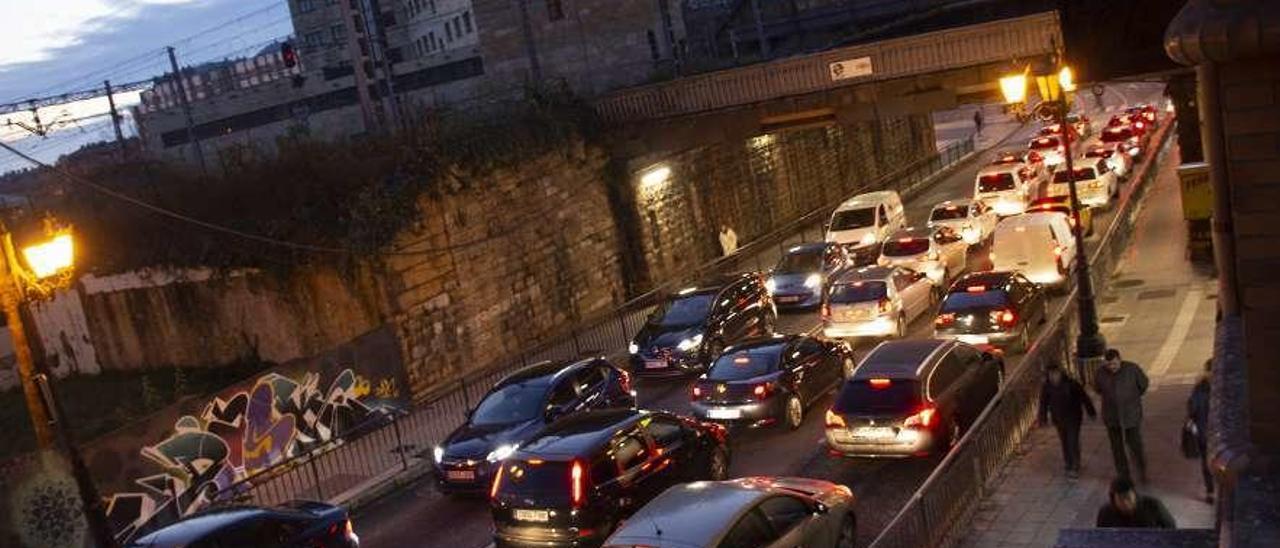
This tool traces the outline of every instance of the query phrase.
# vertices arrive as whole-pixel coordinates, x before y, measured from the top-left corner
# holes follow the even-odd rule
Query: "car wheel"
[[[947,434],[946,447],[948,452],[958,444],[963,434],[958,421],[954,417],[949,420],[947,428]]]
[[[842,366],[842,371],[843,379],[847,380],[852,378],[853,376],[856,365],[853,360],[849,358],[844,358]]]
[[[776,329],[776,315],[767,315],[763,322],[763,331],[762,335],[766,335],[766,336],[774,334]]]
[[[904,314],[899,314],[896,326],[896,330],[895,334],[896,338],[905,338],[907,333],[906,320]]]
[[[708,468],[708,475],[711,481],[721,481],[727,479],[728,475],[728,457],[723,449],[717,447],[711,455]]]
[[[856,544],[856,523],[855,518],[851,515],[846,515],[841,522],[839,535],[836,546],[839,548],[854,548]]]
[[[803,404],[798,395],[792,394],[786,400],[784,409],[785,421],[786,426],[791,430],[796,430],[801,426],[804,416],[804,409]]]
[[[1015,351],[1019,353],[1025,353],[1029,346],[1029,326],[1024,323],[1023,327],[1021,330],[1018,340],[1016,344]]]

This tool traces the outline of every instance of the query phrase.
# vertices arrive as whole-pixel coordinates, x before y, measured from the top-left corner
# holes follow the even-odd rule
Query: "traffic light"
[[[281,55],[284,65],[289,68],[294,68],[297,64],[297,55],[295,50],[290,41],[281,43]]]

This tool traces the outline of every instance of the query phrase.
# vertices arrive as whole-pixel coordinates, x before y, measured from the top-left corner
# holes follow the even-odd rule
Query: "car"
[[[1003,379],[1003,359],[962,342],[933,339],[885,341],[868,353],[859,364],[853,377],[842,386],[825,418],[825,436],[829,452],[834,456],[879,457],[910,457],[944,453],[957,443],[963,434],[998,392]]]
[[[981,168],[976,174],[974,184],[973,199],[982,202],[988,207],[994,210],[999,217],[1019,214],[1024,211],[1027,202],[1041,182],[1032,170],[1023,165],[991,165]]]
[[[1064,215],[1054,212],[1034,212],[1004,219],[998,224],[991,249],[992,270],[1014,270],[1020,272],[1033,282],[1056,289],[1065,290],[1069,283],[1069,274],[1074,267],[1078,252],[1075,239],[1068,221]]]
[[[1070,226],[1074,229],[1075,219],[1071,214],[1072,210],[1069,196],[1058,196],[1036,199],[1028,208],[1028,212],[1053,212],[1060,213],[1066,217]],[[1092,236],[1094,232],[1094,226],[1092,208],[1082,205],[1078,212],[1084,236]]]
[[[1099,139],[1102,144],[1122,150],[1132,158],[1140,157],[1142,150],[1142,144],[1140,136],[1136,134],[1129,125],[1119,125],[1117,126],[1109,126],[1103,129]]]
[[[490,489],[490,507],[495,527],[495,544],[500,547],[598,546],[620,522],[668,488],[684,482],[726,479],[730,462],[724,427],[660,411],[602,410],[575,415],[559,420],[504,461]]]
[[[1062,135],[1062,125],[1057,123],[1049,123],[1042,127],[1037,133],[1038,136],[1049,136]],[[1070,141],[1073,143],[1082,141],[1079,123],[1069,121],[1067,127],[1070,128]]]
[[[613,365],[606,359],[598,357],[570,362],[548,361],[524,367],[498,381],[466,416],[465,422],[454,430],[432,449],[435,481],[442,493],[461,495],[486,493],[497,463],[556,419],[591,409],[636,407],[629,374]]]
[[[943,299],[934,323],[934,338],[955,339],[972,344],[993,345],[1022,352],[1028,347],[1034,327],[1046,322],[1048,313],[1048,299],[1043,290],[1020,273],[1008,271],[987,271],[965,275],[956,281]]]
[[[853,371],[854,361],[851,348],[845,343],[802,335],[776,336],[749,341],[729,347],[690,389],[692,415],[701,420],[754,427],[777,424],[796,430],[802,424],[806,408],[826,394]]]
[[[905,212],[901,198],[896,191],[886,190],[860,194],[844,202],[836,208],[826,226],[826,241],[842,244],[853,253],[856,265],[863,265],[874,261],[879,251],[878,246],[888,235],[905,226]]]
[[[831,242],[816,242],[796,245],[787,249],[764,283],[778,309],[813,307],[819,306],[821,300],[822,288],[827,278],[834,273],[852,264],[853,260],[849,255],[844,246]]]
[[[1100,158],[1104,159],[1108,162],[1108,166],[1115,172],[1117,177],[1122,179],[1127,177],[1132,168],[1132,158],[1128,154],[1121,152],[1119,147],[1112,145],[1111,146],[1099,144],[1088,147],[1085,151],[1084,158]]]
[[[633,374],[640,376],[682,376],[703,372],[724,348],[745,338],[773,334],[778,313],[761,276],[755,273],[716,276],[666,296],[656,307],[629,345],[629,365]]]
[[[1072,114],[1067,116],[1066,121],[1073,126],[1077,135],[1081,138],[1087,138],[1091,136],[1093,132],[1092,124],[1090,120],[1087,116],[1080,114]]]
[[[1135,117],[1141,119],[1151,126],[1156,124],[1158,117],[1158,111],[1155,106],[1147,103],[1144,103],[1139,105],[1126,109],[1125,114],[1130,116],[1132,120]]]
[[[879,337],[901,338],[906,336],[909,323],[930,309],[938,296],[934,284],[925,274],[907,268],[874,266],[845,271],[835,278],[827,288],[820,314],[823,335],[830,338]]]
[[[1065,147],[1059,135],[1054,134],[1052,135],[1040,135],[1030,140],[1028,144],[1028,150],[1039,154],[1048,168],[1052,169],[1065,161]]]
[[[930,213],[927,226],[934,229],[942,227],[948,227],[960,234],[966,243],[973,245],[989,240],[994,231],[998,218],[995,212],[983,202],[969,199],[945,201],[934,206]]]
[[[1114,197],[1118,196],[1120,187],[1118,178],[1106,159],[1079,157],[1072,162],[1072,169],[1069,173],[1064,165],[1061,169],[1055,172],[1053,180],[1046,190],[1046,195],[1051,197],[1069,196],[1071,182],[1074,178],[1078,200],[1081,204],[1105,209],[1110,206]]]
[[[967,254],[969,246],[952,227],[943,226],[935,229],[927,227],[911,227],[898,231],[882,244],[881,254],[877,262],[881,266],[899,266],[925,273],[935,285],[945,286],[951,278],[967,268]]]
[[[604,543],[607,548],[710,548],[727,547],[793,548],[799,546],[810,548],[852,548],[856,541],[856,519],[853,494],[848,487],[817,479],[781,477],[751,477],[718,482],[695,482],[672,487],[640,509]]]
[[[322,548],[354,548],[359,546],[360,540],[353,528],[347,511],[339,506],[321,502],[296,500],[285,503],[277,507],[239,506],[217,507],[192,514],[146,534],[132,541],[128,546],[139,548],[172,548],[238,546],[302,546]]]

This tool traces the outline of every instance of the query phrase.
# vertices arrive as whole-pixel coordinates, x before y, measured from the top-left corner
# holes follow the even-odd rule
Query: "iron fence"
[[[1044,366],[1051,361],[1067,364],[1069,373],[1087,384],[1093,372],[1071,360],[1071,346],[1078,331],[1076,299],[1077,292],[1073,289],[1054,313],[1036,341],[1007,378],[1001,392],[984,410],[961,440],[944,458],[893,519],[871,544],[872,548],[914,548],[946,545],[955,539],[956,524],[965,523],[987,491],[988,484],[1021,445],[1036,419],[1039,391]],[[1167,152],[1172,123],[1171,118],[1153,138],[1155,154],[1140,169],[1126,187],[1116,208],[1117,213],[1089,257],[1098,293],[1104,291],[1129,242],[1145,194]]]

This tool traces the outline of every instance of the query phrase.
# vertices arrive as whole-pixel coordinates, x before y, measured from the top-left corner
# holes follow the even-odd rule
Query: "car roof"
[[[978,285],[994,288],[1002,288],[1012,280],[1017,273],[1013,271],[985,271],[981,272],[969,273],[962,276],[953,283],[954,288],[977,286]]]
[[[839,273],[833,281],[836,283],[846,283],[858,281],[883,280],[888,278],[896,271],[897,267],[885,266],[868,266],[855,269],[847,269]]]
[[[506,376],[496,383],[494,387],[496,388],[513,384],[533,381],[532,384],[549,384],[568,371],[579,370],[581,366],[597,361],[594,357],[571,362],[560,360],[538,362],[522,368]]]
[[[198,541],[226,527],[242,521],[270,513],[268,509],[253,507],[227,507],[209,510],[177,521],[152,532],[134,541],[134,546],[157,547],[181,547]]]
[[[869,192],[855,196],[844,202],[839,206],[838,210],[848,209],[858,207],[867,207],[877,205],[891,200],[896,201],[898,200],[896,191],[888,190],[877,191]]]
[[[875,377],[906,378],[918,378],[924,366],[930,363],[930,356],[940,349],[949,345],[951,341],[936,339],[902,339],[882,342],[865,357],[855,370],[854,379],[859,380]]]
[[[699,280],[695,283],[673,292],[671,296],[681,296],[691,294],[698,294],[718,292],[727,286],[737,282],[742,281],[750,277],[755,274],[748,272],[743,273],[737,273],[717,274],[708,276]]]
[[[730,346],[724,350],[724,354],[737,351],[747,351],[760,349],[768,347],[777,347],[780,351],[792,344],[805,337],[797,334],[786,335],[778,334],[778,335],[755,337],[741,341]]]
[[[593,452],[608,442],[617,431],[630,426],[644,417],[660,413],[632,409],[620,408],[586,411],[569,415],[554,422],[535,437],[521,446],[519,452],[526,456],[580,456]]]
[[[976,175],[980,176],[989,174],[1014,173],[1022,169],[1024,165],[1012,163],[1005,163],[1001,164],[988,164],[980,169]]]
[[[911,238],[913,239],[922,238],[926,239],[932,237],[933,233],[933,229],[926,227],[907,227],[893,233],[888,239],[891,240],[906,238]]]
[[[808,242],[794,245],[786,250],[786,254],[799,253],[810,253],[824,250],[832,244],[831,242]]]
[[[951,207],[962,208],[970,206],[976,201],[966,198],[964,199],[949,200],[936,204],[933,208],[934,210],[938,209]]]
[[[723,482],[700,481],[673,486],[651,501],[625,521],[624,525],[610,537],[611,544],[646,544],[639,541],[660,541],[653,543],[668,547],[671,543],[694,546],[710,546],[722,533],[736,522],[738,516],[764,498],[773,495],[772,491],[753,486],[747,481],[736,480]]]
[[[1048,225],[1053,223],[1060,218],[1060,213],[1054,212],[1031,212],[1004,218],[997,226],[998,230],[1008,227]]]

